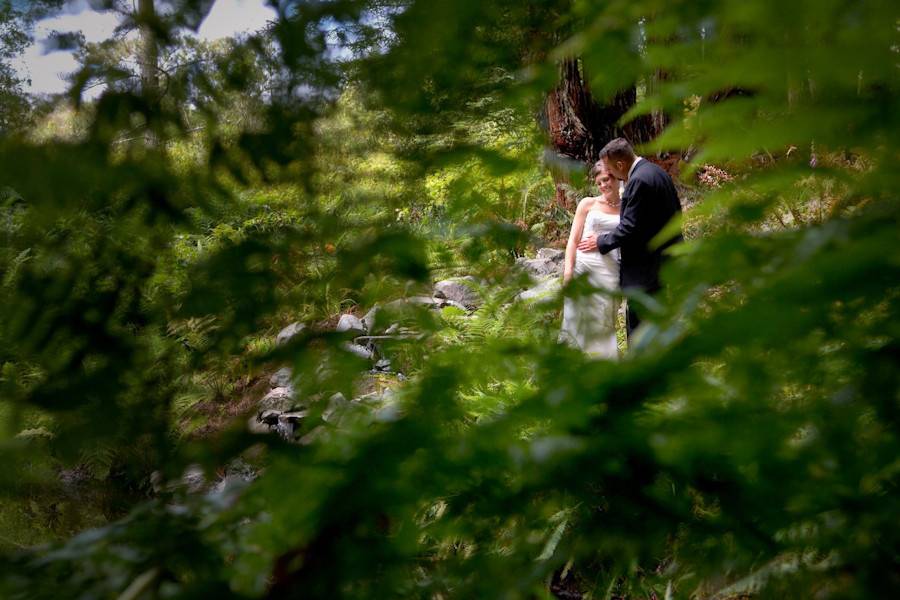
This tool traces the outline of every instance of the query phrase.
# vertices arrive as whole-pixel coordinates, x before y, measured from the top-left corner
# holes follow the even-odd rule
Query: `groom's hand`
[[[589,252],[598,250],[596,238],[596,234],[590,234],[577,244],[577,249],[583,252]]]

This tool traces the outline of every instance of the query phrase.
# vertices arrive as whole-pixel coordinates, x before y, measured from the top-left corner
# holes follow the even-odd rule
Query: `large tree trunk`
[[[583,162],[588,161],[595,152],[595,137],[591,127],[591,113],[595,103],[591,94],[584,82],[578,59],[569,58],[561,61],[559,86],[548,94],[545,106],[546,122],[549,138],[556,156],[551,158],[549,164],[556,188],[555,201],[558,206],[567,209],[571,208],[572,200],[567,193],[571,188],[571,170],[568,158]]]
[[[159,64],[159,52],[154,25],[157,19],[154,3],[154,0],[139,0],[138,7],[138,19],[140,34],[139,59],[141,84],[141,90],[144,97],[151,107],[151,112],[157,108],[160,99]],[[146,134],[147,145],[156,145],[157,140],[148,124],[148,130]]]
[[[548,133],[555,150],[563,156],[584,161],[589,160],[594,151],[594,133],[591,129],[591,114],[596,104],[582,77],[579,61],[573,57],[562,61],[560,68],[560,79],[557,88],[548,94],[546,106]]]
[[[573,57],[561,60],[559,82],[556,88],[548,94],[544,108],[549,138],[556,156],[550,165],[556,187],[555,201],[562,208],[571,210],[574,200],[569,192],[572,188],[572,160],[582,164],[590,164],[597,160],[599,151],[610,140],[617,137],[625,137],[635,145],[652,140],[660,132],[665,123],[664,119],[649,115],[633,120],[622,127],[617,124],[622,116],[633,107],[637,99],[636,89],[632,87],[620,92],[607,103],[600,103],[592,95],[579,59]]]

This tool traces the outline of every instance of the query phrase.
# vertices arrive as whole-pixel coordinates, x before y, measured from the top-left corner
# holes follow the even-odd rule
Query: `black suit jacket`
[[[664,259],[663,250],[683,239],[680,233],[657,248],[650,251],[648,244],[662,229],[670,219],[681,212],[681,205],[672,179],[663,169],[647,160],[641,160],[635,167],[626,184],[620,210],[620,222],[616,229],[597,238],[598,251],[605,254],[616,248],[621,248],[620,283],[622,288],[636,288],[652,293],[660,289],[659,272]]]

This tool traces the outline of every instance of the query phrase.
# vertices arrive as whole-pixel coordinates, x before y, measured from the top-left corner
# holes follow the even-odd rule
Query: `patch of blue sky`
[[[18,72],[30,81],[27,91],[33,94],[56,94],[64,92],[67,87],[66,76],[79,67],[72,51],[56,49],[52,41],[54,33],[80,33],[87,42],[98,42],[111,38],[122,23],[124,17],[116,11],[102,9],[104,3],[97,0],[72,0],[51,15],[37,22],[34,33],[35,42],[13,63]],[[276,17],[276,13],[266,0],[217,0],[196,32],[196,37],[205,40],[214,40],[259,30]],[[90,91],[91,96],[95,97],[103,91],[101,86]]]

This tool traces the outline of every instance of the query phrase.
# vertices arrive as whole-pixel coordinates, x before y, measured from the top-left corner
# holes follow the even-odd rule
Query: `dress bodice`
[[[599,210],[591,210],[586,214],[585,222],[582,233],[582,240],[590,234],[599,235],[611,232],[619,225],[619,215],[606,213]]]
[[[599,210],[590,210],[586,216],[581,238],[583,239],[592,234],[598,236],[611,232],[619,225],[619,215],[606,213]],[[597,251],[587,252],[577,251],[576,257],[576,261],[598,265],[601,263],[611,263],[607,266],[618,271],[619,250],[616,249],[603,256]]]

